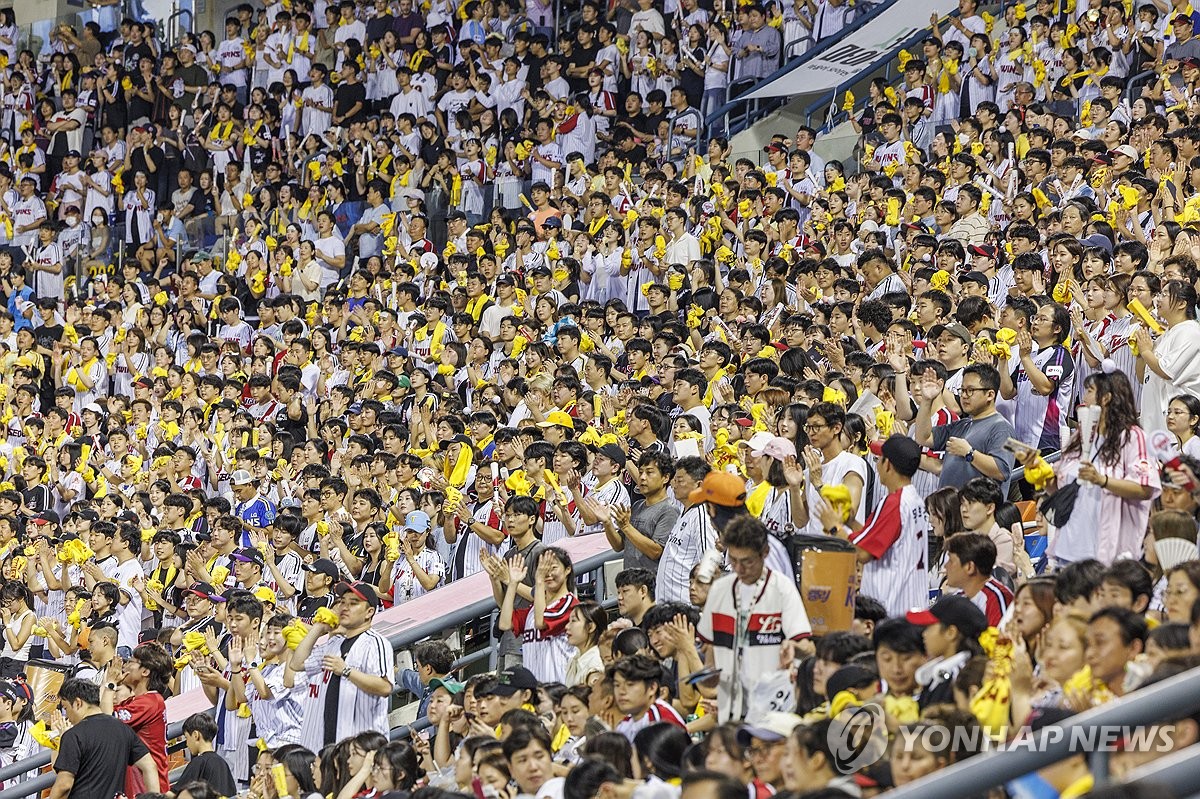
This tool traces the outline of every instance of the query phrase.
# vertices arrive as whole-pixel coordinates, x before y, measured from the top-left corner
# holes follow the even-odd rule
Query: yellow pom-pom
[[[322,624],[334,628],[338,627],[339,621],[339,617],[334,611],[326,607],[317,609],[312,621],[317,624]]]

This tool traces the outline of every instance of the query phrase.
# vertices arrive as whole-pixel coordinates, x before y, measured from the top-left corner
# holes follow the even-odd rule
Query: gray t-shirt
[[[676,504],[668,500],[661,501],[653,505],[647,505],[645,500],[639,500],[632,505],[630,522],[641,533],[664,547],[680,515],[680,511]],[[658,562],[649,558],[627,540],[623,552],[625,569],[636,568],[644,568],[653,572],[657,570]]]
[[[1014,428],[1000,413],[994,413],[982,419],[963,418],[942,426],[935,427],[932,432],[933,443],[931,449],[944,451],[947,440],[954,437],[963,438],[979,453],[994,457],[1005,478],[999,482],[1006,484],[1014,463],[1014,454],[1003,448],[1004,443],[1015,434]],[[944,457],[939,486],[959,488],[972,478],[986,476],[965,459],[947,452]]]

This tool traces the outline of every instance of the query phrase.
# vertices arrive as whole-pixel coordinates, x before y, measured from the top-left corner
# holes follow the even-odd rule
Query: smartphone
[[[481,780],[478,776],[472,778],[471,784],[472,792],[477,799],[486,799],[483,790],[483,784]]]
[[[1030,445],[1013,438],[1008,438],[1003,445],[1004,449],[1014,453],[1019,453],[1026,452],[1033,449]]]

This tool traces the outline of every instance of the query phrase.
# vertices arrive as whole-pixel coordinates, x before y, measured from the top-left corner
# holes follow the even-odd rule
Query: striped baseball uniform
[[[927,560],[930,525],[924,502],[918,490],[910,484],[886,497],[862,528],[850,535],[850,541],[872,556],[872,560],[863,566],[861,592],[880,601],[891,616],[901,615],[909,609],[928,606],[928,565]]]
[[[305,708],[305,717],[301,732],[301,743],[311,751],[318,752],[323,747],[360,732],[375,730],[386,736],[389,732],[388,713],[389,697],[372,695],[360,690],[350,680],[322,669],[322,658],[328,654],[341,656],[349,667],[373,676],[382,676],[393,682],[392,650],[386,639],[375,630],[367,630],[352,638],[336,634],[316,646],[304,664],[309,688]]]
[[[663,547],[663,552],[659,562],[655,594],[658,602],[689,602],[690,571],[700,560],[704,552],[715,545],[717,532],[704,504],[687,508],[676,523]]]

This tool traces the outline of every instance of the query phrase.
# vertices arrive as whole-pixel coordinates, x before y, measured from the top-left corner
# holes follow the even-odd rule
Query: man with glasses
[[[718,723],[745,719],[754,690],[762,676],[778,671],[781,663],[789,663],[802,646],[811,652],[809,619],[794,582],[765,566],[770,535],[764,523],[746,515],[737,517],[720,532],[727,563],[732,572],[717,579],[710,590],[696,631],[701,641],[712,644],[708,665],[721,669],[718,686]]]
[[[373,730],[387,736],[390,727],[388,720],[388,701],[393,689],[393,663],[391,646],[381,634],[370,628],[381,603],[374,587],[361,582],[342,582],[337,587],[338,601],[334,608],[338,615],[336,628],[316,621],[293,653],[290,664],[292,669],[307,676],[309,688],[301,736],[303,745],[314,752],[354,734]]]
[[[1005,442],[1014,435],[1014,427],[996,409],[996,399],[1000,384],[1000,375],[994,367],[984,364],[975,364],[964,368],[959,398],[964,416],[956,421],[934,427],[932,420],[934,404],[944,387],[932,372],[922,374],[918,390],[920,405],[913,429],[913,436],[920,444],[945,452],[939,483],[940,487],[960,487],[973,478],[982,476],[1007,484],[1014,461],[1014,454],[1004,448]]]
[[[843,408],[833,403],[821,402],[813,406],[809,413],[805,427],[810,444],[801,454],[800,460],[806,471],[806,485],[805,502],[809,511],[807,524],[801,532],[811,535],[824,535],[821,519],[813,509],[821,507],[822,501],[820,491],[824,485],[844,485],[850,492],[850,517],[857,526],[865,522],[865,507],[862,500],[867,473],[866,464],[863,458],[845,449],[842,434],[846,416]]]
[[[788,737],[801,723],[801,718],[797,714],[781,712],[770,712],[755,723],[741,726],[737,732],[738,743],[744,748],[753,768],[755,777],[762,782],[774,786],[782,786],[783,782],[782,766]]]

